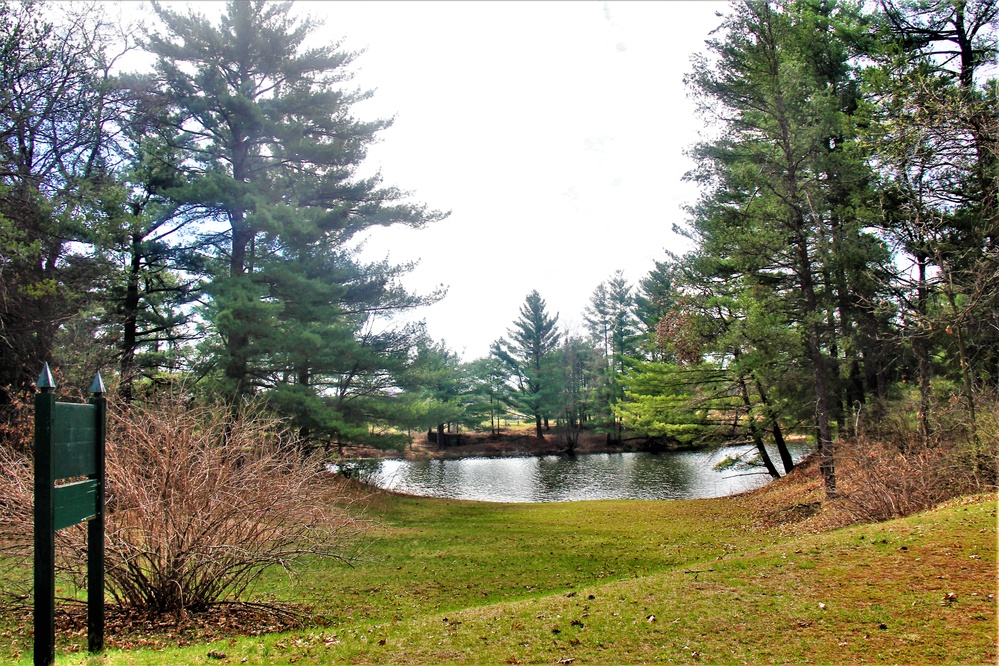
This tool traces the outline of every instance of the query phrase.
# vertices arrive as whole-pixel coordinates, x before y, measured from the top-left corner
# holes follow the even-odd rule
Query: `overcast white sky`
[[[425,292],[441,284],[449,287],[446,299],[418,313],[433,335],[470,360],[487,354],[490,342],[506,334],[527,294],[536,288],[565,326],[581,328],[583,310],[597,284],[621,268],[634,285],[667,250],[684,251],[685,243],[670,230],[685,219],[681,206],[696,199],[697,190],[680,179],[691,165],[682,152],[696,141],[701,127],[682,84],[691,54],[699,51],[727,5],[723,2],[443,1],[375,1],[299,2],[293,10],[326,18],[322,36],[341,40],[348,50],[366,50],[354,63],[355,84],[376,94],[354,109],[361,119],[395,117],[395,123],[370,150],[367,169],[380,169],[385,183],[412,192],[414,200],[451,213],[449,219],[422,230],[380,229],[369,238],[365,257],[421,262],[405,283],[413,290]]]

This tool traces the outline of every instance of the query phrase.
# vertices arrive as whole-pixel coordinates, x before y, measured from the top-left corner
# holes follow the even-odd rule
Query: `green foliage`
[[[626,367],[626,360],[637,354],[639,337],[633,297],[631,288],[623,277],[623,271],[618,270],[611,278],[598,284],[584,312],[584,321],[590,334],[590,341],[600,357],[591,370],[598,379],[591,383],[589,400],[591,416],[596,420],[599,427],[620,437],[619,426],[614,417],[614,407],[622,398],[620,379]]]
[[[536,290],[529,293],[520,309],[520,315],[508,333],[510,341],[501,338],[493,343],[492,354],[506,366],[514,392],[515,405],[521,410],[535,418],[537,438],[543,438],[543,423],[557,414],[559,389],[554,364],[554,353],[558,346],[561,335],[556,327],[558,316],[552,317],[547,312],[545,302]]]
[[[417,344],[414,357],[405,375],[405,380],[408,390],[403,399],[407,426],[419,430],[437,429],[442,433],[447,425],[478,426],[482,419],[482,412],[474,400],[469,376],[457,355],[442,343],[434,343],[422,338]]]
[[[667,360],[663,355],[657,330],[659,325],[673,306],[676,296],[674,271],[670,262],[656,260],[654,268],[645,276],[639,280],[637,292],[634,297],[635,313],[642,335],[639,345],[646,358],[653,360]]]
[[[488,417],[492,433],[499,429],[500,418],[505,414],[512,401],[509,385],[505,381],[508,375],[505,363],[495,356],[487,356],[462,365],[470,383],[469,406],[468,412],[470,417],[477,419],[478,424],[482,424]]]
[[[728,384],[719,369],[708,364],[697,366],[681,366],[652,361],[636,363],[623,379],[624,399],[615,409],[626,429],[654,438],[665,438],[681,445],[691,445],[716,443],[731,431],[731,424],[721,423],[721,416],[733,407],[733,398],[723,390],[719,391],[715,386]]]
[[[403,193],[372,178],[360,179],[354,173],[376,133],[390,124],[386,121],[362,122],[351,115],[352,106],[369,95],[345,88],[354,54],[340,50],[337,44],[309,49],[304,43],[320,26],[311,20],[292,17],[288,4],[230,2],[216,25],[193,12],[186,16],[155,5],[164,30],[150,36],[145,46],[158,57],[157,76],[180,133],[172,142],[182,156],[187,179],[168,194],[194,214],[227,228],[212,241],[206,290],[211,299],[205,314],[217,332],[216,344],[204,349],[224,378],[220,385],[233,397],[290,382],[315,389],[315,393],[332,392],[335,412],[326,421],[372,415],[373,405],[360,406],[388,390],[386,377],[403,367],[402,348],[413,335],[405,329],[370,334],[387,313],[432,302],[438,295],[422,298],[407,294],[396,281],[409,266],[361,265],[347,245],[356,234],[374,226],[401,224],[419,227],[444,215],[407,202]],[[321,424],[314,418],[305,429]]]

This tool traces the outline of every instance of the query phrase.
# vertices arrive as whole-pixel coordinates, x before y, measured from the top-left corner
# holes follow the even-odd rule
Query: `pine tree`
[[[674,303],[675,297],[674,281],[671,261],[657,261],[653,269],[639,281],[637,293],[634,298],[636,316],[639,322],[642,334],[641,347],[648,360],[664,360],[661,356],[661,352],[656,345],[656,331],[659,324]],[[675,257],[670,256],[670,260],[675,261]]]
[[[634,312],[634,302],[630,287],[624,277],[623,271],[617,270],[611,278],[602,282],[595,288],[584,314],[584,319],[593,342],[603,353],[603,364],[599,371],[602,379],[599,384],[598,393],[593,402],[597,412],[604,419],[606,427],[612,429],[617,440],[621,438],[621,427],[614,414],[614,407],[623,396],[620,386],[620,378],[624,371],[626,359],[636,356],[638,345],[637,321]]]
[[[544,439],[543,429],[555,410],[557,391],[552,365],[552,354],[558,348],[561,335],[557,328],[558,315],[550,316],[546,309],[546,303],[535,289],[526,298],[512,329],[508,330],[509,342],[502,338],[494,344],[492,351],[495,356],[506,363],[512,374],[518,391],[519,406],[534,417],[537,439]]]
[[[433,343],[428,340],[421,340],[417,346],[413,360],[407,373],[407,399],[410,405],[413,426],[421,429],[436,429],[435,442],[443,448],[448,442],[447,436],[451,431],[451,427],[464,424],[470,403],[469,394],[471,389],[469,377],[457,354],[441,343]]]
[[[215,246],[206,290],[212,299],[207,313],[220,344],[210,350],[232,397],[275,384],[275,373],[295,377],[295,383],[308,388],[318,375],[353,379],[352,365],[334,358],[363,339],[371,314],[413,304],[414,299],[399,299],[399,288],[391,283],[392,268],[359,266],[347,247],[356,234],[374,226],[400,224],[419,227],[444,215],[405,201],[406,193],[382,185],[378,177],[360,178],[355,174],[377,132],[389,126],[389,121],[362,122],[351,115],[352,106],[370,94],[346,88],[355,54],[341,50],[338,44],[306,49],[305,42],[320,26],[315,20],[293,18],[289,3],[249,2],[230,1],[216,24],[193,12],[183,15],[154,3],[164,31],[149,38],[147,48],[158,57],[156,71],[181,126],[180,145],[189,168],[189,184],[172,192],[176,201],[201,216]],[[334,336],[339,342],[323,340],[323,363],[307,356],[290,360],[324,336]],[[380,342],[366,348],[368,361],[378,356]],[[308,331],[318,321],[321,330]]]
[[[555,353],[555,386],[558,393],[556,407],[560,431],[570,454],[576,449],[582,429],[590,417],[591,404],[589,396],[592,392],[593,375],[592,370],[596,363],[596,349],[580,336],[564,335],[561,346]]]
[[[836,496],[832,421],[844,426],[843,395],[862,400],[862,393],[842,393],[841,372],[844,361],[852,375],[859,364],[854,323],[865,295],[856,279],[883,257],[877,256],[878,244],[864,232],[863,205],[867,170],[855,150],[856,76],[849,63],[852,54],[848,34],[857,24],[856,12],[848,5],[752,1],[737,6],[726,20],[724,38],[708,42],[716,61],[695,57],[695,72],[687,78],[706,113],[723,116],[721,137],[694,150],[701,169],[693,175],[709,189],[693,212],[695,228],[706,254],[719,258],[722,266],[748,289],[765,289],[788,305],[788,319],[800,332],[814,390],[814,419],[827,495]]]
[[[158,96],[147,77],[127,77],[123,85],[130,98],[130,112],[127,124],[122,129],[118,149],[125,159],[119,170],[117,181],[106,188],[111,194],[106,216],[94,229],[101,242],[98,252],[107,255],[119,270],[113,271],[105,295],[105,323],[116,349],[119,373],[118,395],[126,403],[132,400],[138,382],[155,380],[159,373],[185,371],[189,344],[195,337],[190,322],[191,304],[199,297],[197,248],[186,245],[183,238],[191,223],[184,210],[163,193],[184,184],[177,151],[163,135],[175,136],[168,119],[160,115],[155,101]]]

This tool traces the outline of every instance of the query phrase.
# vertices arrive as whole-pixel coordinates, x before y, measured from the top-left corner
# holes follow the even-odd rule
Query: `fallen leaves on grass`
[[[200,643],[209,643],[226,637],[238,635],[256,635],[289,631],[301,627],[309,615],[302,609],[290,606],[228,603],[213,605],[201,612],[187,612],[182,615],[155,615],[140,611],[110,605],[105,612],[105,646],[118,649],[157,648],[182,646]],[[57,634],[86,638],[87,630],[86,606],[68,608],[58,615],[56,621]],[[222,660],[226,657],[213,656],[210,652],[209,658]]]

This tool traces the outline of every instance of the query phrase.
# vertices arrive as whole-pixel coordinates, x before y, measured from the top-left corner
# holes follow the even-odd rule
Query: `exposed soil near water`
[[[558,455],[569,453],[569,446],[563,437],[553,431],[546,432],[544,439],[537,439],[533,428],[501,428],[497,434],[487,433],[460,433],[460,445],[441,446],[429,441],[426,434],[414,435],[412,445],[402,452],[391,450],[384,451],[372,448],[345,449],[345,456],[352,458],[401,458],[415,460],[431,458],[440,459],[451,459],[469,457],[508,457]],[[633,452],[650,450],[648,439],[627,436],[620,442],[610,441],[607,435],[602,433],[582,432],[572,452],[577,454]]]

